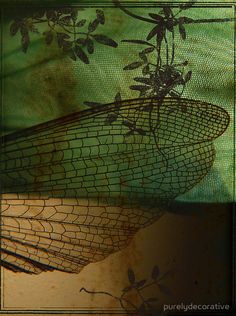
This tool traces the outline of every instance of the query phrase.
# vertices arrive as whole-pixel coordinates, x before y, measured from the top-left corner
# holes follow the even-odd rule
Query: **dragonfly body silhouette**
[[[126,246],[137,230],[150,224],[161,215],[165,205],[177,196],[189,190],[205,176],[213,164],[215,153],[212,141],[226,131],[229,121],[229,117],[226,111],[217,106],[198,101],[183,99],[177,100],[167,97],[160,106],[157,99],[134,99],[106,105],[77,113],[6,136],[2,138],[1,161],[2,202],[1,213],[1,264],[11,270],[33,273],[54,269],[69,272],[78,272],[88,263],[100,260]],[[108,124],[108,115],[117,115],[116,120]],[[146,110],[151,104],[152,112]],[[130,134],[130,126],[136,126],[132,130]]]

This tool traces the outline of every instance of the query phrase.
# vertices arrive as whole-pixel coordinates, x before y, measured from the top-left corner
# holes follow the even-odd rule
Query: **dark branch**
[[[139,15],[133,13],[126,8],[122,6],[119,0],[113,0],[114,4],[118,7],[124,12],[128,15],[134,18],[138,19],[142,21],[151,23],[156,24],[156,21]],[[187,24],[202,23],[217,23],[232,22],[236,20],[233,18],[225,18],[223,19],[203,19],[184,21],[183,24]]]
[[[123,7],[119,1],[120,0],[113,0],[114,4],[118,7],[124,12],[128,15],[134,18],[147,22],[151,23],[156,24],[156,21],[153,20],[142,16],[137,15],[133,13],[124,7]]]
[[[233,18],[226,18],[222,19],[201,19],[189,21],[185,21],[184,24],[188,24],[201,23],[216,23],[231,22],[235,21],[235,19]]]

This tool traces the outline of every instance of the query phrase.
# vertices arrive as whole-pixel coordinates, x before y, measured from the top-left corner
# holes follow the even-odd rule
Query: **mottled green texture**
[[[104,103],[112,102],[116,93],[120,91],[123,99],[129,99],[139,96],[136,92],[129,89],[130,84],[134,84],[132,78],[139,75],[139,70],[130,72],[122,70],[124,66],[137,59],[138,46],[120,42],[124,39],[145,38],[151,27],[144,22],[129,17],[117,8],[104,8],[106,19],[106,24],[100,28],[101,32],[116,40],[119,45],[116,49],[96,44],[94,54],[90,56],[90,64],[86,65],[79,61],[75,62],[62,55],[56,44],[46,49],[42,37],[36,34],[31,37],[32,42],[26,55],[21,50],[19,33],[14,37],[9,36],[9,13],[6,9],[4,16],[5,20],[3,34],[4,38],[3,53],[3,102],[4,128],[7,133],[53,119],[85,108],[83,101],[92,101]],[[218,105],[227,110],[231,117],[231,123],[224,135],[215,141],[216,157],[213,167],[203,181],[183,196],[178,198],[184,201],[229,202],[233,199],[233,134],[234,80],[233,65],[234,59],[233,22],[225,23],[195,24],[186,26],[187,34],[186,42],[177,38],[176,57],[180,62],[186,60],[190,61],[188,67],[193,73],[191,81],[187,85],[184,96]],[[184,14],[195,19],[208,18],[220,18],[233,17],[233,10],[229,8],[193,8]],[[159,10],[154,8],[136,8],[132,11],[144,15]],[[86,16],[93,16],[93,8],[80,13]]]
[[[228,114],[221,108],[205,103],[196,102],[186,99],[181,99],[181,105],[187,107],[187,111],[183,112],[180,105],[176,107],[176,100],[167,97],[160,108],[156,107],[150,118],[150,113],[141,109],[153,103],[157,106],[157,102],[150,99],[122,102],[119,108],[120,117],[112,125],[104,123],[108,114],[114,111],[117,106],[112,104],[103,106],[96,114],[92,111],[79,112],[77,115],[67,116],[65,120],[53,121],[49,124],[44,124],[35,129],[31,129],[21,133],[17,133],[5,139],[6,143],[1,158],[1,178],[4,184],[2,191],[6,193],[36,194],[40,198],[51,197],[62,198],[108,198],[117,200],[118,204],[124,202],[132,205],[138,201],[140,205],[157,206],[168,202],[198,184],[205,176],[213,164],[215,152],[212,142],[226,130],[229,122]],[[136,117],[136,125],[137,131],[142,128],[144,134],[135,133],[128,136],[129,127],[123,123],[123,116],[127,119]],[[155,124],[158,113],[159,123],[154,132],[150,131],[150,120]]]

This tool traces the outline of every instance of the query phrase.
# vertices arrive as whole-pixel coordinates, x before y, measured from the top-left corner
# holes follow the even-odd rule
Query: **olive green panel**
[[[107,22],[98,28],[97,33],[105,34],[118,43],[117,48],[95,43],[94,53],[89,56],[89,64],[85,64],[79,60],[74,61],[63,54],[55,41],[47,47],[42,33],[47,30],[47,25],[39,25],[39,33],[31,34],[31,41],[27,53],[23,53],[21,47],[21,38],[19,32],[14,36],[10,36],[10,27],[13,17],[23,15],[25,10],[6,8],[3,11],[3,28],[2,57],[3,69],[2,73],[3,83],[2,109],[3,119],[3,133],[9,133],[75,112],[86,109],[85,101],[104,103],[113,102],[116,94],[120,92],[123,99],[130,99],[138,97],[138,93],[128,88],[134,83],[133,78],[140,75],[140,70],[127,71],[123,70],[126,65],[138,59],[139,46],[121,42],[125,39],[144,39],[150,30],[150,25],[142,21],[136,20],[127,15],[118,8],[103,8]],[[232,21],[225,23],[207,23],[186,25],[187,38],[184,42],[179,35],[176,39],[176,58],[177,62],[189,61],[186,71],[191,70],[193,75],[186,87],[183,97],[207,102],[222,107],[230,114],[230,125],[224,134],[214,141],[216,156],[213,166],[203,180],[190,191],[178,198],[183,201],[231,202],[233,198],[233,185],[234,123],[233,119],[234,111],[234,26]],[[197,7],[187,11],[183,14],[194,19],[203,19],[232,18],[234,13],[232,8],[215,8]],[[146,16],[151,12],[158,12],[159,8],[147,7],[129,9],[133,12]],[[90,20],[97,15],[93,7],[80,12],[81,17]]]

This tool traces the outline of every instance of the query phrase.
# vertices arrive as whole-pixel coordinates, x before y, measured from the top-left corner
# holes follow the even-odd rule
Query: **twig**
[[[135,312],[137,311],[137,307],[131,302],[123,297],[123,295],[120,297],[115,296],[109,293],[110,292],[100,291],[90,291],[83,287],[80,290],[81,293],[83,291],[89,294],[100,294],[109,296],[119,301],[122,307],[122,308],[126,310],[124,306],[122,301],[126,302],[128,304],[133,307]]]
[[[140,20],[146,22],[156,24],[158,23],[154,20],[138,15],[130,11],[126,8],[122,6],[119,0],[113,0],[113,1],[115,4],[117,6],[124,12],[128,15],[132,17]],[[222,19],[218,18],[219,19],[204,19],[192,20],[184,21],[183,24],[204,23],[218,23],[231,22],[235,21],[235,18],[226,18]],[[179,11],[178,13],[180,13]]]

